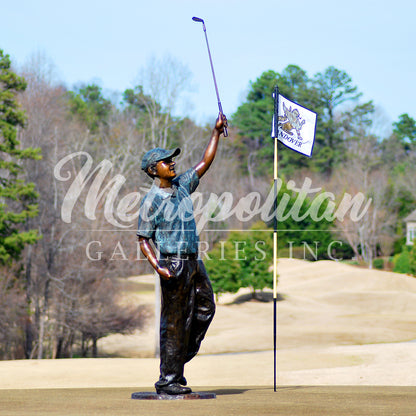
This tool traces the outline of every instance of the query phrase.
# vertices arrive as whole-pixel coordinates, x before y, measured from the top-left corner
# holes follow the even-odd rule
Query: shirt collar
[[[171,197],[176,197],[177,191],[177,187],[174,185],[172,185],[172,188],[173,192],[170,192],[166,191],[155,184],[153,184],[150,190],[153,194],[158,195],[163,199],[167,199]]]

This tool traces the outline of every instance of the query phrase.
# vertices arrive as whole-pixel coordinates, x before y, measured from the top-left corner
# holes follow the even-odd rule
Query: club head
[[[204,20],[200,18],[196,17],[193,17],[192,20],[196,22],[199,22],[204,23]]]

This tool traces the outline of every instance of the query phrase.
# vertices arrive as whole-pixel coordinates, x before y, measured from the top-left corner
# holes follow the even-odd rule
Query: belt
[[[174,259],[187,260],[197,259],[198,257],[198,253],[183,253],[179,254],[175,253],[176,254],[165,253],[161,253],[161,257],[164,258]]]

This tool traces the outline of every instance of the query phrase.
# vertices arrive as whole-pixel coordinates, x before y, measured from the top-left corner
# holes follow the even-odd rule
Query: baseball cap
[[[146,152],[142,159],[141,170],[145,170],[153,163],[170,158],[177,156],[181,151],[180,148],[179,148],[168,150],[160,148],[155,148],[151,150],[147,152]]]

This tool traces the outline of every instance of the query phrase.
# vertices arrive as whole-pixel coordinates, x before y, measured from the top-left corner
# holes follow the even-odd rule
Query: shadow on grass
[[[229,305],[246,303],[247,302],[265,302],[263,303],[272,302],[273,300],[273,293],[269,292],[257,292],[254,294],[252,293],[246,294],[239,296],[231,302],[230,301]],[[277,301],[281,301],[285,299],[283,295],[279,294],[277,294]]]
[[[267,387],[262,386],[262,387],[235,388],[225,388],[213,390],[210,390],[210,393],[214,393],[219,396],[231,395],[235,395],[242,394],[248,391],[255,390],[263,391],[266,390],[273,391],[273,386]],[[280,391],[308,389],[315,386],[278,386],[276,393]]]
[[[230,389],[225,388],[223,389],[219,389],[210,391],[210,392],[220,396],[221,395],[233,395],[242,394],[250,389],[228,388]]]

